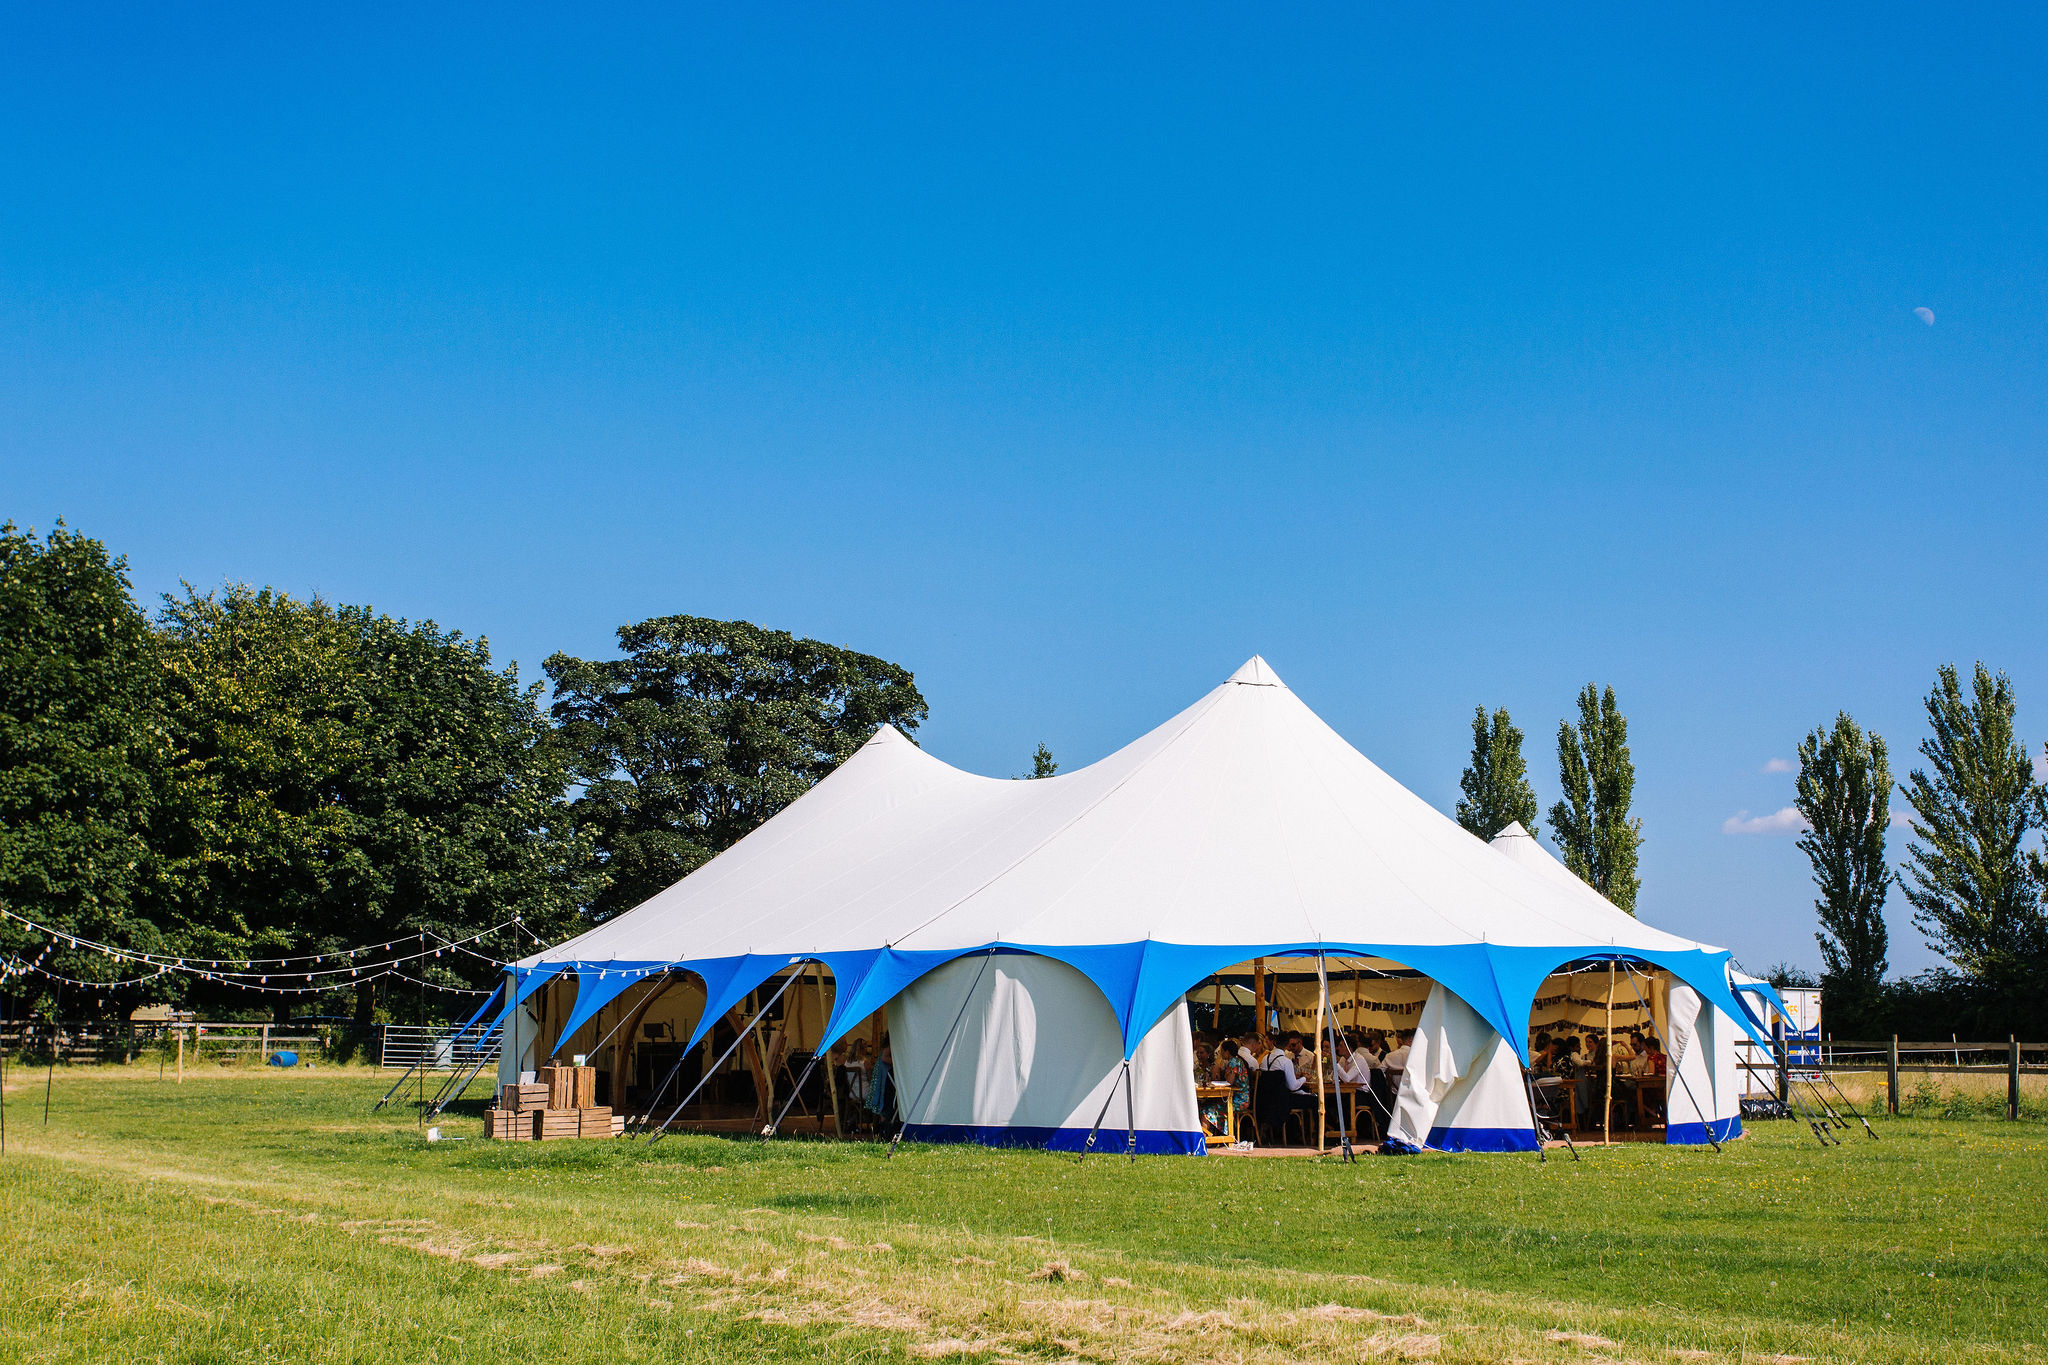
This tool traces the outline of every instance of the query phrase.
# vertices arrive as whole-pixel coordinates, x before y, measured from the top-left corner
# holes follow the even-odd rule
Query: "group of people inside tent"
[[[1572,1087],[1575,1113],[1581,1127],[1597,1127],[1610,1064],[1608,1037],[1603,1029],[1562,1027],[1537,1031],[1532,1038],[1530,1069],[1539,1082],[1561,1083]],[[1669,1061],[1656,1034],[1640,1027],[1614,1033],[1611,1061],[1619,1126],[1649,1126],[1663,1119],[1664,1097],[1662,1081]]]
[[[1272,1036],[1254,1029],[1237,1035],[1195,1033],[1193,1077],[1197,1086],[1231,1086],[1228,1103],[1235,1114],[1225,1115],[1223,1097],[1205,1098],[1200,1109],[1205,1130],[1212,1136],[1232,1131],[1275,1145],[1283,1134],[1268,1132],[1257,1109],[1257,1076],[1269,1072],[1277,1078],[1269,1083],[1279,1113],[1300,1112],[1304,1130],[1316,1121],[1319,1070],[1326,1083],[1344,1086],[1359,1115],[1375,1131],[1383,1132],[1409,1056],[1414,1030],[1350,1029],[1334,1029],[1334,1053],[1330,1032],[1319,1035],[1313,1043],[1299,1031]],[[1329,1110],[1341,1124],[1341,1108]]]

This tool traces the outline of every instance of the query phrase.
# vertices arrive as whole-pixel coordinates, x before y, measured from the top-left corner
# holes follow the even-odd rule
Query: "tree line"
[[[1842,1037],[2043,1034],[2048,1018],[2048,861],[2040,836],[2048,831],[2048,784],[2040,780],[2015,728],[2016,702],[2009,678],[1978,662],[1966,684],[1955,665],[1942,665],[1924,703],[1930,733],[1918,745],[1922,760],[1895,789],[1906,799],[1907,848],[1897,870],[1888,859],[1894,785],[1886,742],[1844,712],[1799,742],[1795,806],[1806,826],[1798,846],[1811,863],[1822,967],[1818,977],[1782,964],[1770,973],[1778,985],[1820,985],[1830,1033]],[[1558,736],[1560,800],[1549,812],[1553,839],[1565,864],[1623,910],[1636,912],[1641,821],[1629,815],[1635,774],[1613,690],[1588,684],[1578,697],[1579,722],[1561,721]],[[1504,709],[1474,711],[1472,755],[1462,777],[1457,819],[1471,833],[1489,839],[1514,821],[1535,835],[1537,804],[1521,751],[1523,736]],[[1903,978],[1889,978],[1889,932],[1883,909],[1895,884],[1912,908],[1914,924],[1949,965]]]
[[[493,986],[491,956],[512,959],[631,906],[693,870],[793,800],[886,723],[913,733],[928,711],[909,670],[864,653],[742,623],[675,615],[620,628],[621,659],[590,661],[557,652],[542,665],[553,696],[493,663],[487,641],[373,610],[241,585],[166,595],[150,614],[135,599],[124,559],[61,523],[47,536],[0,526],[0,905],[38,924],[123,950],[198,960],[268,961],[414,937],[424,946],[461,939],[515,917],[521,923],[469,954],[448,952],[406,968],[444,993],[426,1012],[446,1016],[455,992]],[[15,1010],[53,1007],[56,975],[93,983],[135,976],[119,961],[0,921],[0,959],[40,964],[7,984]],[[65,1016],[114,1015],[154,1001],[244,1013],[251,998],[224,985],[174,972],[122,988],[71,986]],[[316,996],[275,996],[277,1017],[310,1008],[367,1023],[387,1011],[412,1012],[418,988],[375,979]]]

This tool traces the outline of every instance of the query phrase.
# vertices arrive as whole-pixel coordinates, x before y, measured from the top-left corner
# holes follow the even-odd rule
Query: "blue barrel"
[[[268,1066],[289,1068],[296,1066],[298,1062],[298,1056],[296,1052],[290,1051],[274,1051],[268,1059]]]

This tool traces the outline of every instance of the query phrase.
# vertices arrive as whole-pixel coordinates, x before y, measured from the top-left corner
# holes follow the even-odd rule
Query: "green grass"
[[[1538,1164],[1532,1156],[1337,1160],[1145,1159],[906,1147],[891,1161],[870,1145],[673,1137],[651,1148],[636,1142],[424,1144],[408,1109],[368,1112],[384,1082],[371,1071],[212,1072],[179,1086],[142,1067],[58,1071],[49,1127],[41,1126],[42,1076],[10,1071],[0,1195],[0,1361],[905,1360],[1605,1360],[2048,1360],[2048,1135],[2033,1122],[1878,1120],[1882,1138],[1822,1151],[1800,1125],[1765,1124],[1723,1152],[1631,1145]]]

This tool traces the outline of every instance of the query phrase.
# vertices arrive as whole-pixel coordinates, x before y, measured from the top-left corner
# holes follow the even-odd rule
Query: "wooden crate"
[[[615,1113],[611,1115],[609,1126],[609,1135],[615,1138],[624,1135],[626,1123],[626,1115]]]
[[[548,1087],[541,1082],[500,1086],[499,1108],[511,1111],[525,1112],[536,1111],[548,1107]]]
[[[595,1098],[596,1084],[596,1067],[586,1065],[572,1068],[573,1074],[573,1086],[574,1106],[580,1110],[589,1110],[597,1107]]]
[[[609,1107],[588,1107],[579,1109],[579,1135],[584,1138],[609,1138],[612,1134],[612,1115]]]
[[[531,1111],[517,1111],[496,1108],[485,1110],[485,1137],[494,1139],[531,1141],[535,1136],[535,1113]]]
[[[542,1067],[537,1073],[537,1080],[546,1087],[546,1107],[550,1109],[576,1109],[574,1076],[575,1068],[563,1065]]]
[[[581,1135],[580,1112],[572,1108],[557,1109],[552,1107],[539,1111],[537,1126],[538,1138],[543,1141],[576,1138]]]

